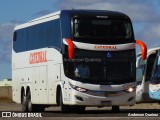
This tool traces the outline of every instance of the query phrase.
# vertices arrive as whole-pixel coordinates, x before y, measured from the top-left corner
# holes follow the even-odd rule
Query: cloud
[[[135,35],[136,37],[145,41],[149,47],[160,46],[159,37],[160,39],[160,24],[159,19],[160,21],[160,16],[156,11],[155,7],[152,1],[150,0],[62,0],[53,5],[55,6],[54,7],[61,9],[73,9],[71,8],[78,9],[93,9],[106,10],[119,11],[125,13],[129,16],[130,16],[133,22],[136,23],[145,23],[145,27],[139,32]],[[0,63],[2,63],[2,60],[6,62],[10,62],[11,60],[11,51],[12,45],[11,47],[12,42],[12,38],[13,30],[16,24],[21,23],[23,22],[21,21],[13,20],[8,23],[2,24],[0,24]],[[52,10],[46,9],[32,15],[37,16],[42,16],[48,14],[52,12]],[[160,4],[160,1],[156,3]]]
[[[148,48],[159,47],[160,45],[160,22],[158,23],[153,23],[147,24],[143,27],[145,28],[143,29],[139,32],[137,34],[137,38],[138,38],[142,40],[146,43]]]
[[[9,39],[11,39],[12,33],[13,33],[14,25],[15,24],[9,23],[4,23],[6,24],[1,24],[0,27],[0,37],[1,41],[5,41]]]
[[[154,7],[153,3],[148,0],[120,0],[122,1],[114,0],[61,0],[63,1],[59,2],[59,8],[62,9],[73,9],[71,8],[78,9],[91,9],[106,10],[119,11],[125,13],[130,16],[133,21],[136,22],[156,22],[160,19],[159,15],[155,14]]]
[[[11,64],[5,63],[0,63],[0,80],[8,78],[12,78],[11,75],[12,74],[11,71]]]
[[[128,15],[131,19],[133,23],[133,25],[138,24],[142,27],[141,30],[137,30],[140,28],[136,28],[135,33],[136,38],[140,39],[146,43],[148,47],[148,48],[160,46],[160,20],[160,15],[157,11],[155,4],[155,3],[160,4],[160,1],[154,1],[154,2],[150,0],[61,0],[63,1],[59,2],[59,8],[62,9],[73,9],[71,8],[78,9],[87,9],[106,10],[119,11],[124,13]]]
[[[52,10],[43,10],[34,14],[33,15],[33,16],[37,16],[37,17],[49,14],[53,12]]]
[[[18,24],[22,22],[16,20],[12,20],[11,22],[0,24],[0,72],[1,70],[0,75],[0,79],[7,78],[11,78],[11,61],[12,45],[12,39],[14,27]]]
[[[12,40],[13,32],[15,25],[19,24],[17,23],[16,23],[8,22],[10,23],[0,24],[0,63],[11,63],[11,56],[12,44]]]

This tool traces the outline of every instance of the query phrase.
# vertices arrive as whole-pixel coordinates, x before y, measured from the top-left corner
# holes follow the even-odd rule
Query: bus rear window
[[[79,19],[77,18],[73,20],[73,31],[74,37],[84,37],[101,38],[131,38],[133,37],[132,26],[131,28],[131,23],[123,20],[116,20],[100,19]]]

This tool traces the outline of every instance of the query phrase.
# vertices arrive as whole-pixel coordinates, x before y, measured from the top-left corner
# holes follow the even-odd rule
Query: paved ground
[[[160,105],[157,103],[148,103],[144,104],[138,104],[134,106],[129,106],[121,107],[121,111],[118,113],[112,113],[110,110],[112,109],[108,107],[100,108],[92,107],[88,107],[86,108],[86,112],[81,114],[74,114],[76,113],[70,114],[62,114],[60,111],[59,107],[54,107],[46,108],[45,112],[41,113],[42,117],[41,119],[45,119],[49,120],[52,119],[58,120],[60,119],[71,120],[69,119],[82,120],[94,119],[99,120],[107,120],[105,119],[111,120],[116,119],[116,120],[133,119],[131,120],[140,119],[147,119],[160,120]],[[11,112],[16,112],[20,113],[21,109],[21,105],[13,103],[1,103],[0,106],[0,111],[2,112],[6,111]],[[158,115],[158,117],[137,117],[140,115],[149,116],[154,115]],[[39,120],[40,118],[35,118]],[[4,119],[5,118],[0,118],[0,119]],[[129,116],[130,115],[132,116]]]

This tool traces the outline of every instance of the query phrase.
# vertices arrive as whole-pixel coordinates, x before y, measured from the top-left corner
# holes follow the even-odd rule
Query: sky
[[[133,23],[135,38],[144,41],[147,45],[148,48],[151,48],[160,46],[160,0],[1,0],[0,3],[0,79],[10,78],[12,77],[11,70],[11,58],[12,42],[12,38],[13,30],[16,25],[24,23],[41,16],[64,9],[83,9],[106,10],[119,11],[128,15],[131,19]],[[137,51],[141,50],[139,49],[141,48],[137,47]]]

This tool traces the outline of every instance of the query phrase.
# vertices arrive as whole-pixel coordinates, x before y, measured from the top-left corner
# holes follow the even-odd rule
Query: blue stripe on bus
[[[160,100],[160,91],[151,92],[149,89],[149,97],[153,99]]]

